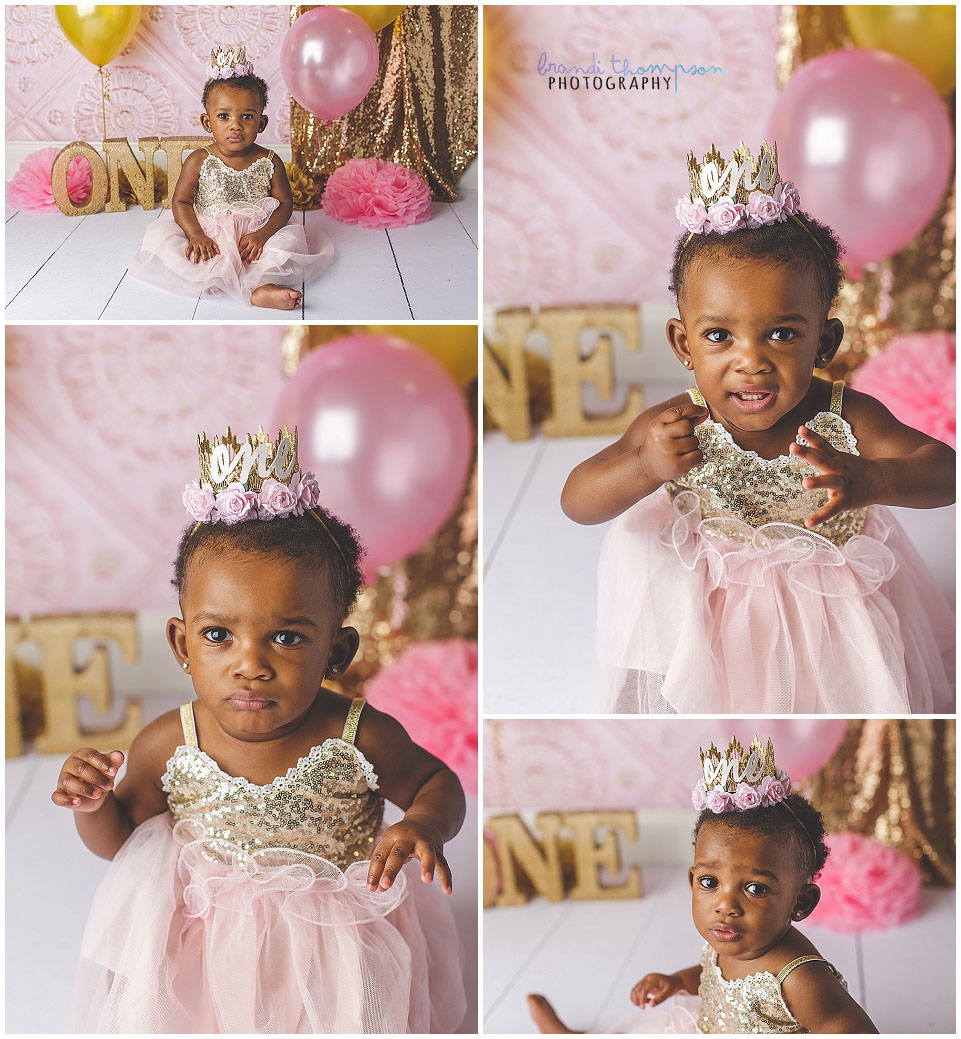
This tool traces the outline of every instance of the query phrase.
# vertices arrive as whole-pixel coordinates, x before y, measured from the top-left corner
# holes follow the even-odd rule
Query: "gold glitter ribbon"
[[[828,764],[802,784],[804,793],[822,813],[828,831],[854,831],[906,852],[919,865],[925,882],[951,886],[955,880],[955,723],[953,719],[851,720],[842,743]]]
[[[309,176],[328,175],[352,158],[375,157],[399,163],[419,173],[428,181],[434,198],[451,201],[457,198],[456,182],[478,152],[477,7],[470,5],[408,5],[394,23],[378,32],[379,64],[377,79],[363,101],[348,114],[328,125],[292,101],[290,133],[294,163]],[[291,23],[310,6],[291,7]]]

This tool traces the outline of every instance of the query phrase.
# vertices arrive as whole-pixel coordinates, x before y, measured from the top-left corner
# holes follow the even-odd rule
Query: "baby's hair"
[[[180,542],[174,568],[173,586],[182,597],[190,563],[198,554],[211,555],[230,550],[256,553],[306,561],[316,566],[326,579],[329,587],[344,616],[348,614],[364,581],[360,564],[364,549],[354,529],[324,509],[315,506],[315,511],[326,524],[327,530],[308,514],[278,518],[267,521],[253,520],[229,525],[221,523],[203,523],[186,527]]]
[[[693,836],[695,841],[702,826],[708,822],[742,832],[749,832],[793,841],[801,875],[813,881],[821,872],[829,853],[825,840],[825,829],[821,815],[808,800],[797,794],[791,794],[784,802],[771,806],[717,814],[707,809],[701,812],[696,821]]]
[[[836,301],[845,276],[841,261],[843,247],[832,229],[804,214],[804,228],[791,219],[754,228],[742,228],[723,235],[712,233],[690,235],[686,230],[677,240],[672,261],[670,290],[676,300],[680,296],[685,278],[693,265],[717,263],[726,259],[763,261],[772,264],[799,265],[813,273],[827,311]]]
[[[238,88],[257,93],[260,98],[262,109],[266,109],[268,98],[267,84],[263,79],[255,75],[244,75],[227,79],[209,79],[205,84],[202,95],[202,105],[206,109],[210,92],[216,87]]]

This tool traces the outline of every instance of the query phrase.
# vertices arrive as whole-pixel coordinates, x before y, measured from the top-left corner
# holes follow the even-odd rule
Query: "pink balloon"
[[[777,765],[787,773],[795,785],[812,775],[828,762],[840,746],[848,725],[847,719],[782,719],[767,717],[747,720],[732,718],[717,722],[727,735],[723,737],[725,744],[734,735],[745,748],[756,734],[764,744],[769,737],[773,742]]]
[[[944,196],[952,167],[954,148],[952,132],[944,104],[922,74],[902,59],[878,51],[853,49],[833,51],[807,62],[791,78],[775,104],[769,122],[768,138],[777,140],[780,175],[796,183],[804,211],[835,229],[846,248],[845,263],[856,266],[879,261],[904,246],[923,228]]]
[[[354,335],[335,340],[309,353],[281,392],[271,428],[297,425],[300,468],[313,471],[320,485],[322,505],[356,528],[368,551],[364,564],[367,573],[409,556],[443,525],[460,496],[471,460],[472,431],[463,394],[440,364],[422,350],[401,338],[373,335]]]
[[[378,47],[373,32],[359,16],[343,8],[323,6],[312,9],[299,16],[286,32],[281,48],[280,67],[284,81],[291,94],[300,105],[324,121],[336,119],[355,108],[369,91],[377,75],[378,61]]]

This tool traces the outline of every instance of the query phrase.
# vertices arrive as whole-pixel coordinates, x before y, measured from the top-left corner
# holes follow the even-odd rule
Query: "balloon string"
[[[101,86],[102,114],[103,138],[105,142],[107,138],[106,119],[106,104],[109,97],[109,71],[103,66],[99,67]]]

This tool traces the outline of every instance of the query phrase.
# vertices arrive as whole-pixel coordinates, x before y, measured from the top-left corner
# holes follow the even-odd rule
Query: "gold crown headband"
[[[228,427],[223,437],[215,436],[211,443],[205,433],[198,435],[199,479],[188,484],[183,493],[183,502],[188,514],[197,521],[191,532],[195,533],[201,524],[223,522],[228,525],[253,520],[264,521],[307,513],[320,525],[336,548],[345,566],[351,570],[342,547],[316,510],[319,505],[319,487],[312,473],[299,471],[296,427],[290,432],[285,425],[272,442],[261,426],[255,434],[248,434],[240,442]]]
[[[809,831],[787,800],[791,792],[791,779],[775,765],[773,742],[769,739],[764,747],[756,736],[745,751],[735,737],[722,754],[712,743],[707,751],[700,750],[702,777],[692,790],[692,803],[697,811],[709,810],[715,814],[743,811],[780,804],[790,813],[809,841],[817,859],[817,849]]]
[[[254,74],[253,65],[246,57],[244,46],[227,46],[217,45],[211,50],[208,72],[208,79],[229,79],[244,76],[250,76]]]
[[[716,233],[722,235],[744,228],[753,228],[791,220],[804,230],[830,265],[831,261],[800,214],[800,199],[793,182],[781,180],[777,163],[777,144],[763,141],[759,155],[756,159],[742,141],[726,163],[714,144],[699,162],[691,151],[687,159],[690,188],[690,195],[679,199],[674,210],[682,228],[690,232],[682,245],[682,251],[696,234]]]

